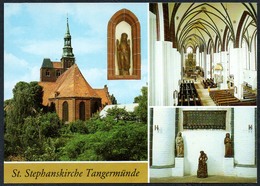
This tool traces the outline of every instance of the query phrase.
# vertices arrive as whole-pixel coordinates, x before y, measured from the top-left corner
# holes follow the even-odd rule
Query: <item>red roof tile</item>
[[[38,82],[39,85],[43,87],[43,102],[42,104],[46,106],[48,105],[48,100],[53,91],[53,90],[56,86],[56,82]]]
[[[52,62],[53,66],[53,68],[62,68],[61,63],[62,62]]]
[[[107,87],[102,88],[104,89],[94,89],[97,93],[102,99],[102,105],[111,105],[112,104],[111,100],[109,96],[109,93]]]
[[[78,67],[75,63],[73,66],[72,66],[59,77],[56,82],[57,86],[52,90],[54,90],[52,94],[51,93],[50,98],[61,97],[91,97],[100,98],[98,94],[95,91],[88,83],[83,76]],[[55,95],[56,93],[56,97]]]

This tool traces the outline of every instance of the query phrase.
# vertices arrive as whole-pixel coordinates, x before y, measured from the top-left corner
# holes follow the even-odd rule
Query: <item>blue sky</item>
[[[132,103],[135,97],[141,94],[140,89],[148,83],[147,44],[147,32],[147,20],[148,3],[50,3],[5,3],[4,6],[4,100],[12,98],[12,90],[16,83],[20,81],[39,81],[40,77],[40,68],[42,64],[43,58],[49,58],[54,61],[59,61],[61,57],[66,29],[67,14],[69,19],[70,32],[72,37],[72,45],[77,64],[85,78],[93,88],[103,88],[105,84],[108,85],[110,94],[114,94],[119,104]],[[115,12],[122,9],[123,7],[133,12],[137,17],[141,25],[141,65],[142,71],[141,80],[107,80],[107,26],[108,22]]]

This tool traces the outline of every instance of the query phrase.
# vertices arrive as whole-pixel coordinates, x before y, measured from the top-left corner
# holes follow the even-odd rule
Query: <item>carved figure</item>
[[[230,134],[228,133],[226,133],[226,136],[224,140],[225,150],[225,157],[232,157],[232,142],[230,136]]]
[[[205,155],[207,154],[203,152],[205,151],[200,151],[200,156],[198,160],[198,164],[197,177],[200,178],[204,178],[208,177],[207,167],[207,163],[206,162],[208,159],[207,155]]]
[[[178,132],[176,139],[176,145],[177,157],[184,157],[184,144],[182,136],[182,133],[180,132]]]
[[[118,38],[116,42],[117,46],[117,58],[119,73],[119,75],[129,75],[130,63],[130,41],[128,38],[127,40],[128,36],[126,33],[122,33],[121,36],[120,42],[119,42]]]

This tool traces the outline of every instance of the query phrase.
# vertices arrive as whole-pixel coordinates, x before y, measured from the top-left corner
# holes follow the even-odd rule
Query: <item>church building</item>
[[[89,83],[86,80],[75,62],[75,57],[73,53],[73,49],[71,43],[71,37],[69,27],[68,18],[67,20],[67,28],[64,39],[64,44],[62,56],[60,61],[52,61],[48,58],[44,58],[40,71],[40,80],[39,85],[43,87],[43,105],[51,108],[55,110],[60,118],[65,122],[69,122],[77,120],[86,120],[90,118],[96,112],[101,110],[104,106],[112,104],[110,98],[107,86],[105,84],[104,88],[98,89],[93,89]]]
[[[230,106],[256,105],[257,85],[257,3],[151,3],[149,6],[149,36],[150,44],[149,89],[150,96],[149,103],[152,106]]]

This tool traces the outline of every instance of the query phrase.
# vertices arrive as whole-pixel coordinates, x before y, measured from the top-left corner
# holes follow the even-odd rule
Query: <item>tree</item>
[[[21,147],[22,145],[21,136],[24,132],[22,130],[25,118],[29,116],[35,116],[41,111],[42,105],[42,98],[43,94],[42,87],[36,82],[32,82],[28,83],[20,81],[16,84],[13,90],[13,99],[9,100],[5,102],[5,136],[4,136],[7,149],[5,151],[5,155],[9,153],[19,154],[22,150]]]
[[[148,111],[147,113],[148,108],[147,104],[148,96],[147,97],[148,92],[147,87],[143,86],[145,87],[142,87],[141,91],[142,95],[140,95],[134,99],[135,103],[138,103],[139,104],[138,107],[136,107],[134,112],[139,118],[142,122],[147,123],[147,117]]]
[[[117,101],[113,94],[111,96],[110,94],[110,99],[112,103],[113,104],[117,104]]]

